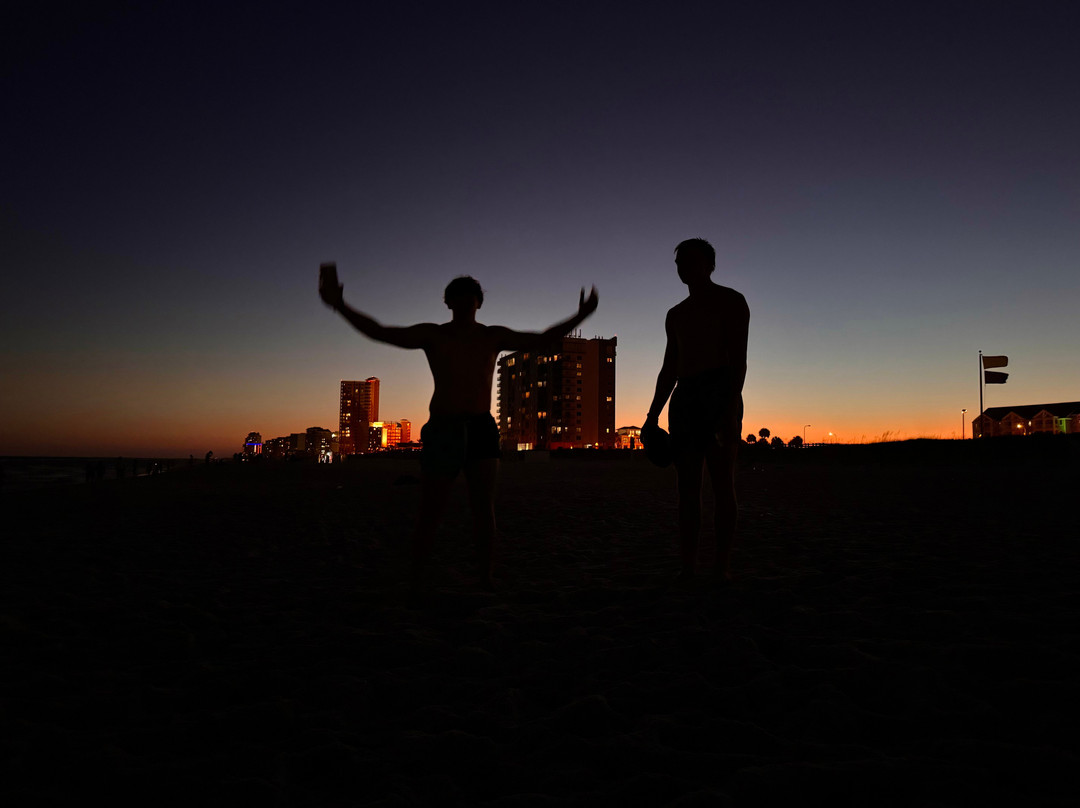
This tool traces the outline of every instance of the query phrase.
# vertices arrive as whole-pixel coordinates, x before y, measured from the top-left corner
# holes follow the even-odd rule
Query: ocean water
[[[18,457],[0,457],[0,490],[5,493],[107,480],[123,479],[157,473],[186,466],[189,459],[158,458]]]

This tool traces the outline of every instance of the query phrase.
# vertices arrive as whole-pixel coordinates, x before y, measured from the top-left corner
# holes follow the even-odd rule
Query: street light
[[[804,425],[803,442],[805,446],[806,440],[806,429],[813,425],[808,424]]]
[[[963,441],[965,438],[965,420],[966,420],[964,416],[967,411],[965,407],[961,411],[962,438]]]

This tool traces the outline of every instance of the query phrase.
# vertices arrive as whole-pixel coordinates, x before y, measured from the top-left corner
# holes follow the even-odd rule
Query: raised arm
[[[677,341],[671,323],[671,316],[670,311],[665,322],[665,328],[667,340],[662,366],[658,374],[653,399],[646,418],[646,423],[658,421],[659,416],[672,392],[678,380],[678,354]]]
[[[407,349],[422,349],[428,344],[436,327],[432,324],[419,324],[407,327],[398,327],[384,326],[369,316],[352,308],[343,301],[343,284],[337,283],[325,284],[321,283],[319,288],[320,296],[325,303],[340,314],[359,331],[369,338]]]
[[[598,305],[598,294],[594,285],[587,299],[583,287],[580,292],[578,312],[573,316],[551,326],[543,332],[522,332],[503,327],[496,327],[498,349],[511,351],[528,350],[538,350],[555,343],[562,337],[574,330],[589,316],[595,311]]]

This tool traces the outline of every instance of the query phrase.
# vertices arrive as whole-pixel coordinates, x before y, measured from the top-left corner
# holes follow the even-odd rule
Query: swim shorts
[[[456,476],[471,460],[496,459],[501,457],[498,426],[490,412],[475,415],[433,417],[421,430],[422,451],[421,463],[424,473],[442,476]]]
[[[679,379],[669,403],[669,424],[673,452],[676,457],[687,451],[703,451],[711,447],[727,448],[734,452],[741,438],[743,407],[741,392],[736,389],[736,376],[731,368],[720,368]]]

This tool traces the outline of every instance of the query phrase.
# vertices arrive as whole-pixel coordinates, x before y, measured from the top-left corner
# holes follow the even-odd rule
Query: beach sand
[[[731,588],[676,587],[674,474],[636,458],[504,461],[498,491],[500,594],[475,589],[468,517],[460,484],[440,536],[429,595],[415,599],[402,582],[418,488],[416,461],[386,457],[336,466],[212,466],[5,498],[0,715],[4,804],[76,804],[93,796],[139,805],[378,805],[593,806],[864,805],[868,806],[1073,805],[1078,753],[1080,623],[1075,464],[920,464],[849,456],[842,462],[803,449],[798,463],[783,462],[784,452],[746,457],[739,477],[740,541]]]

